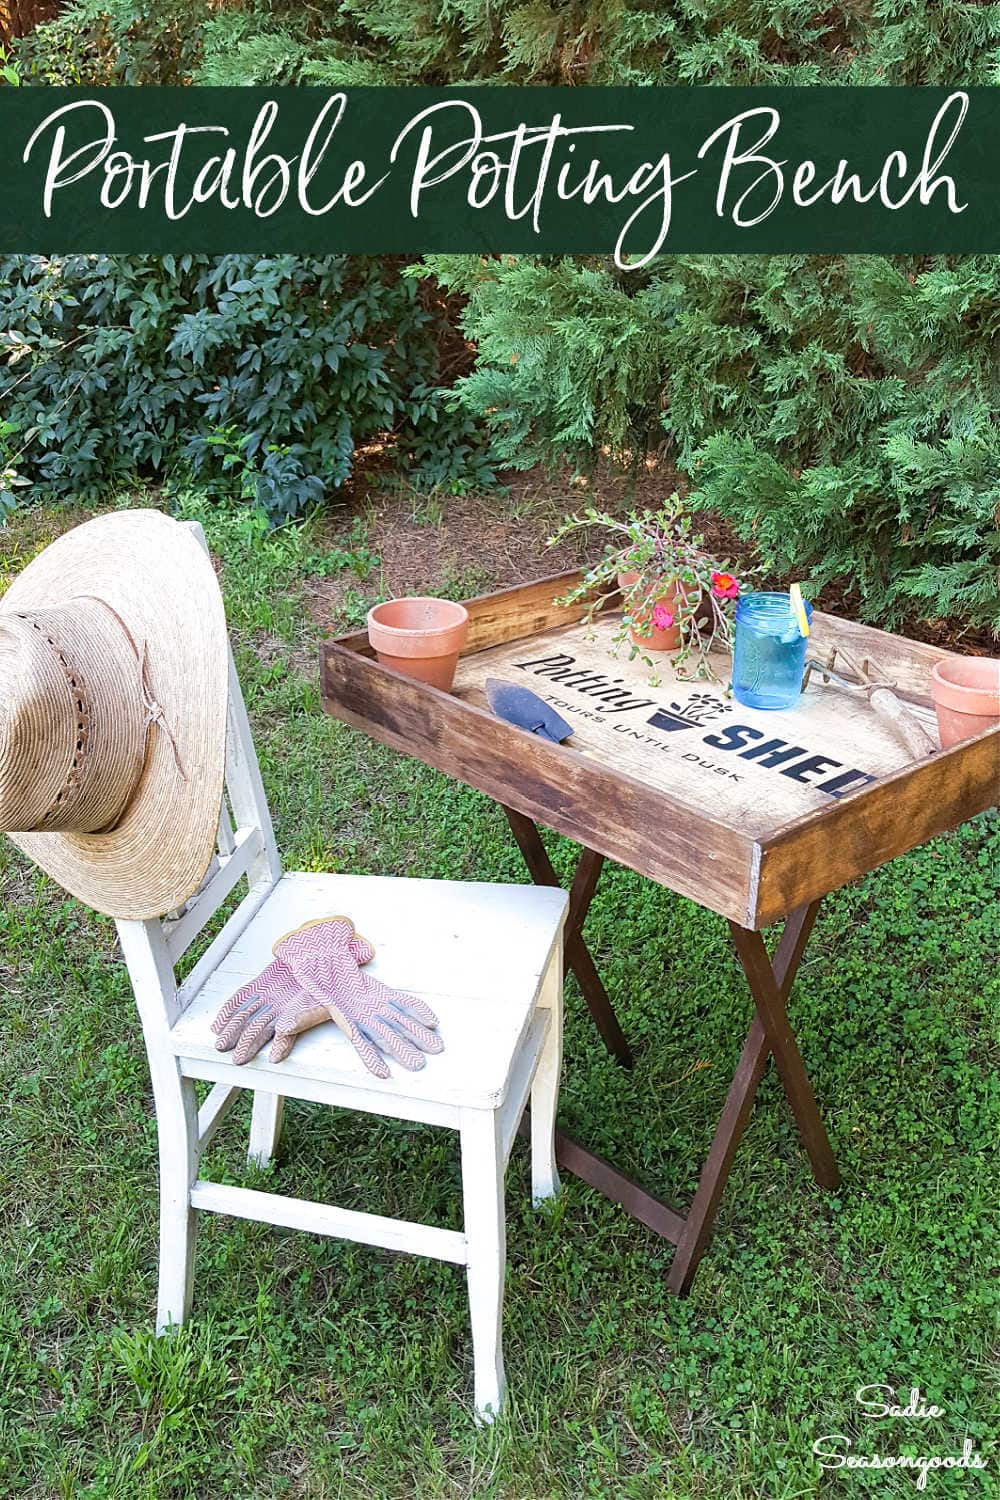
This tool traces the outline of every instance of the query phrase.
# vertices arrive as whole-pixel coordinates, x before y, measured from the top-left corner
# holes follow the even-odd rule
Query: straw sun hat
[[[112,917],[146,919],[176,909],[196,890],[210,863],[216,840],[223,785],[228,684],[228,647],[222,599],[209,557],[190,528],[150,509],[104,515],[65,534],[27,565],[0,600],[0,830],[72,894]]]

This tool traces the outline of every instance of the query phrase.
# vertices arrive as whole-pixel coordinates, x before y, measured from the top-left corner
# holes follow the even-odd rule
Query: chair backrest
[[[179,911],[148,921],[121,920],[116,923],[148,1045],[172,1026],[209,975],[216,968],[281,878],[282,869],[241,688],[230,651],[225,785],[221,808],[216,852],[198,890]],[[175,968],[215,915],[245,880],[245,894],[182,983],[177,983]],[[189,523],[203,545],[207,545],[200,525]]]

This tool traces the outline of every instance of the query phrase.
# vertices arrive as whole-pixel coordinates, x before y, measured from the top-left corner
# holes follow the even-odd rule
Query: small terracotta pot
[[[931,686],[942,746],[946,749],[987,729],[1000,720],[1000,659],[980,657],[945,658],[934,665]]]
[[[406,675],[446,691],[451,688],[459,656],[467,635],[469,619],[466,609],[460,604],[432,597],[405,597],[384,602],[373,607],[368,614],[368,637],[381,663]]]
[[[667,629],[651,625],[649,632],[644,634],[633,628],[629,631],[633,644],[642,649],[652,651],[664,651],[675,650],[681,645],[681,629],[677,623]],[[679,614],[680,597],[676,586],[669,585],[651,586],[646,596],[649,600],[650,609],[661,603],[674,614],[676,620]],[[618,573],[618,584],[623,591],[633,586],[638,581],[639,573],[635,570]]]

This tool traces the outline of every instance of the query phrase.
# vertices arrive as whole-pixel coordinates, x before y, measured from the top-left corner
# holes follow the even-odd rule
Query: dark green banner
[[[0,89],[0,138],[6,159],[0,213],[0,251],[403,253],[432,251],[612,253],[622,265],[643,265],[656,255],[680,252],[1000,252],[1000,89],[860,88],[660,88],[277,89],[131,88],[95,90],[35,87]]]

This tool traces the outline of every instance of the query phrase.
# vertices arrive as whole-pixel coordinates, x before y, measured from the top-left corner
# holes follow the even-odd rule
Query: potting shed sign
[[[504,645],[461,659],[453,690],[459,697],[483,706],[485,679],[494,677],[527,685],[573,726],[572,747],[610,763],[624,773],[702,808],[708,798],[720,817],[737,820],[751,832],[830,804],[907,765],[914,758],[902,740],[863,703],[814,676],[794,708],[765,712],[743,706],[727,694],[732,660],[723,653],[709,658],[718,681],[678,677],[669,653],[657,653],[655,674],[641,657],[629,660],[628,647],[613,647],[614,619],[597,616],[592,627],[580,623],[541,638]],[[916,706],[913,710],[933,734],[933,712]]]

